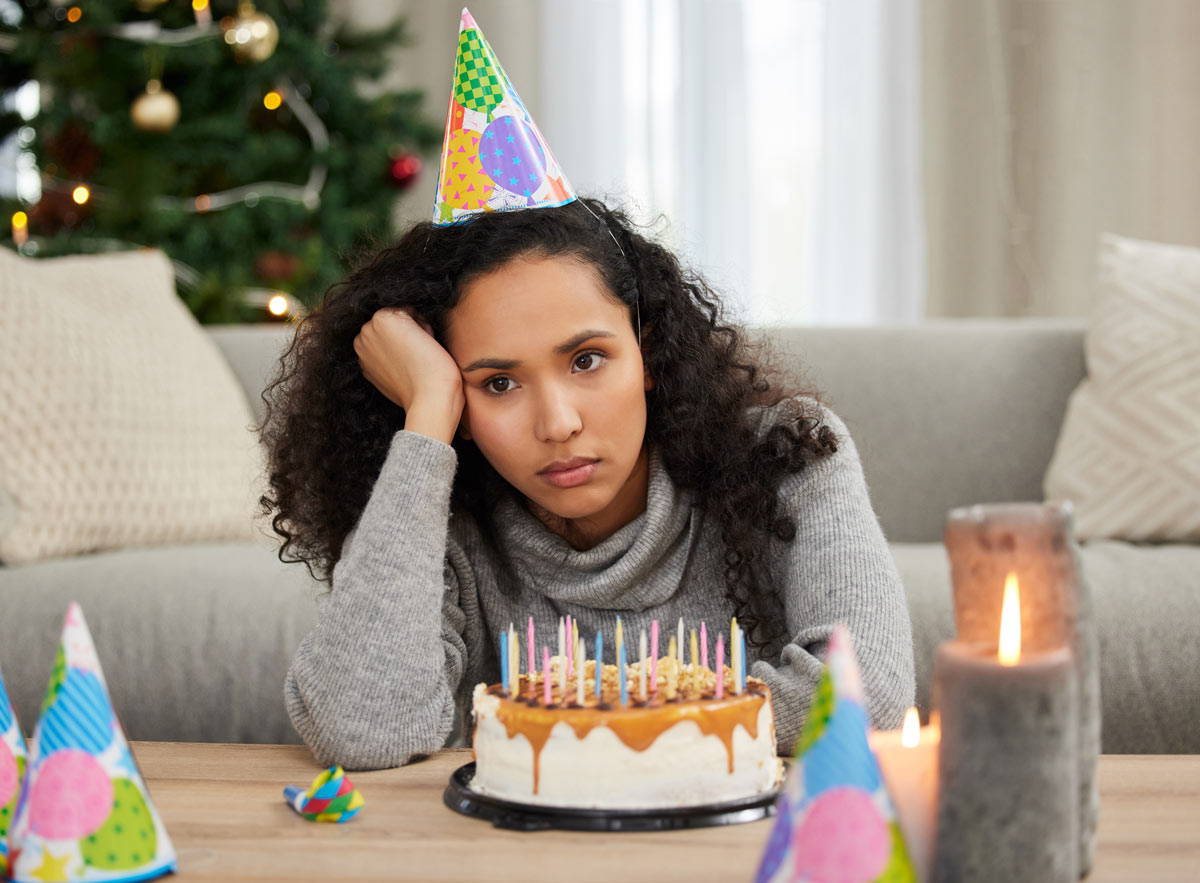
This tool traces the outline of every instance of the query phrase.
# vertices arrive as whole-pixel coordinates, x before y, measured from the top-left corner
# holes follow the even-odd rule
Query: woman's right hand
[[[436,340],[428,323],[420,320],[411,308],[385,308],[377,311],[361,329],[353,344],[364,377],[386,397],[406,411],[405,428],[438,438],[449,443],[460,421],[465,401],[462,376],[457,364],[445,348]]]

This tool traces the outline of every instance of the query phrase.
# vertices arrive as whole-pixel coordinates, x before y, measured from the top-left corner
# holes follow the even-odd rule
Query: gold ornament
[[[180,107],[177,99],[172,93],[162,88],[160,80],[153,79],[148,82],[145,92],[133,102],[130,112],[132,120],[136,127],[146,132],[163,133],[174,127],[180,117]]]
[[[278,27],[272,18],[263,13],[256,11],[252,3],[244,2],[239,5],[238,16],[226,27],[224,39],[232,48],[235,56],[239,62],[259,63],[269,58],[273,53],[277,45],[279,37]]]

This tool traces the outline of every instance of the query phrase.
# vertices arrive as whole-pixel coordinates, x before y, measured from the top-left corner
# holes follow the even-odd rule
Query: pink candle
[[[701,666],[707,669],[708,661],[707,639],[706,624],[702,620],[700,635],[701,635]]]
[[[659,621],[656,619],[652,621],[651,634],[650,686],[651,693],[656,693],[657,689],[658,639],[659,641]]]
[[[573,667],[574,647],[572,625],[572,620],[569,614],[566,618],[565,632],[566,642],[570,648],[567,653],[566,663],[568,680],[573,676]]]
[[[528,663],[527,670],[529,675],[530,690],[533,691],[533,676],[536,670],[534,642],[534,625],[532,617],[528,618]]]
[[[549,707],[552,703],[552,690],[549,647],[544,646],[543,651],[543,670],[544,692],[544,704]]]
[[[723,698],[724,662],[724,642],[723,635],[719,635],[716,646],[716,698],[719,699]]]

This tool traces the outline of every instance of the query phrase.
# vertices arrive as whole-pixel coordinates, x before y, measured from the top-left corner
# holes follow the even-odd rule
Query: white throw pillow
[[[1146,242],[1107,234],[1102,237],[1099,266],[1100,299],[1086,334],[1087,377],[1071,396],[1057,446],[1045,477],[1044,490],[1047,500],[1072,500],[1076,511],[1076,531],[1081,539],[1103,538],[1142,541],[1200,542],[1200,248]]]
[[[174,543],[262,538],[255,520],[255,505],[265,471],[265,461],[242,388],[224,357],[175,293],[171,263],[157,250],[34,260],[0,247],[0,561],[9,566],[104,549]]]

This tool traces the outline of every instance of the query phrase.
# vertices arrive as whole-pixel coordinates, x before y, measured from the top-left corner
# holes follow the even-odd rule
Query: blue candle
[[[509,693],[509,668],[507,631],[501,631],[500,636],[501,681],[503,692]]]
[[[745,692],[746,686],[746,672],[745,635],[741,634],[739,641],[740,662],[739,669],[740,688],[739,692]]]
[[[598,701],[602,699],[601,685],[602,681],[602,632],[598,631],[595,640],[595,694]]]
[[[623,641],[618,646],[619,668],[620,702],[623,707],[627,704],[627,693],[626,674],[625,670],[626,664],[626,651],[624,642]]]

